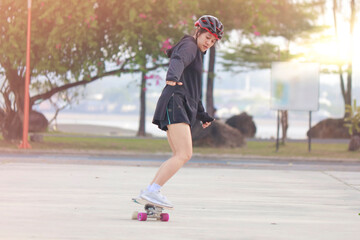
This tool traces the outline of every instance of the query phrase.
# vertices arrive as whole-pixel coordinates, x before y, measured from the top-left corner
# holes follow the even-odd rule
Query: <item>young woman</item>
[[[173,47],[166,52],[170,60],[169,67],[166,78],[166,85],[158,101],[154,115],[153,122],[162,130],[166,131],[169,144],[174,155],[162,164],[159,169],[153,180],[147,188],[141,192],[139,197],[153,203],[172,208],[173,206],[167,198],[160,194],[160,188],[192,157],[192,138],[190,129],[197,120],[201,120],[203,129],[208,127],[214,119],[205,112],[200,98],[201,94],[201,81],[203,70],[203,56],[206,51],[222,38],[223,34],[223,25],[215,16],[205,15],[198,19],[195,23],[196,30],[194,36],[186,35]]]

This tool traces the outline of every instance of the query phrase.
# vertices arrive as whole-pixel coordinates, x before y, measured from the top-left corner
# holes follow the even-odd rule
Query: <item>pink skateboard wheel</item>
[[[145,213],[138,213],[138,220],[141,221],[146,221],[147,219],[147,214]]]
[[[160,220],[163,221],[169,221],[169,214],[167,213],[163,213],[161,214],[160,215]]]

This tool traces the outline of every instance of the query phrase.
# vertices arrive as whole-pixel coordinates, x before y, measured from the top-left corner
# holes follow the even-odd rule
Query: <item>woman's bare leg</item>
[[[173,152],[173,156],[162,164],[159,169],[155,177],[151,183],[155,183],[162,186],[191,158],[192,154],[192,140],[190,128],[189,124],[181,123],[176,124],[167,125],[168,129],[167,134],[169,143],[171,148]]]
[[[165,132],[167,133],[167,137],[169,145],[172,151],[172,152],[174,156],[176,152],[176,150],[173,143],[171,139],[171,137],[169,133],[169,131]]]
[[[172,157],[175,156],[176,151],[173,143],[169,134],[169,131],[165,132],[167,133],[167,136],[168,142],[173,154]],[[165,165],[165,161],[160,167],[153,180],[150,184],[150,185],[153,184],[158,175],[161,171],[160,169]]]

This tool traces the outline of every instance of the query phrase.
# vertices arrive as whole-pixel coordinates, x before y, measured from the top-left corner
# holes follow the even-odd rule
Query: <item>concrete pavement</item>
[[[131,198],[138,195],[139,191],[152,179],[160,162],[156,161],[151,164],[111,164],[111,160],[104,162],[89,162],[82,164],[75,159],[66,161],[47,161],[45,156],[40,161],[17,161],[0,159],[0,239],[76,239],[93,240],[122,239],[126,240],[137,239],[227,239],[238,239],[295,240],[299,239],[354,240],[360,237],[360,171],[327,170],[315,168],[302,169],[257,167],[252,169],[232,166],[227,167],[215,165],[208,167],[190,164],[184,168],[163,188],[163,192],[175,205],[175,209],[170,212],[170,222],[151,221],[139,222],[131,219],[132,211],[141,210],[141,206],[131,202]]]

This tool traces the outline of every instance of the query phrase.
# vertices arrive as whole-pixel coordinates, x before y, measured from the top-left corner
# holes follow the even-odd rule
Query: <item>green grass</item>
[[[242,148],[228,149],[220,149],[216,150],[217,153],[222,154],[232,154],[251,155],[273,157],[295,157],[316,158],[339,159],[360,159],[360,155],[359,152],[351,152],[347,150],[349,144],[343,143],[311,143],[311,152],[308,152],[308,143],[304,142],[289,142],[284,145],[280,145],[279,151],[277,153],[276,150],[275,143],[266,141],[263,142],[259,141],[249,141],[246,146]],[[214,149],[208,148],[196,148],[196,151],[200,153],[214,152]]]
[[[315,158],[338,159],[360,159],[359,151],[355,152],[351,152],[347,151],[348,143],[312,143],[312,151],[308,153],[308,146],[306,142],[289,142],[285,145],[281,145],[278,152],[275,151],[275,143],[267,141],[248,141],[245,147],[239,148],[205,148],[194,147],[194,153],[204,154],[221,155],[225,154],[230,155],[258,156],[275,157],[296,157]],[[67,149],[80,150],[119,151],[148,153],[171,152],[170,148],[166,139],[152,138],[119,138],[91,137],[81,136],[77,137],[64,135],[60,136],[56,136],[46,135],[43,143],[37,143],[31,142],[32,149],[49,150],[60,150]],[[17,149],[17,143],[11,143],[4,141],[0,136],[0,148]]]
[[[129,138],[114,138],[92,137],[82,137],[64,136],[60,137],[54,136],[44,136],[44,142],[40,143],[30,142],[32,149],[51,149],[55,150],[68,149],[91,150],[115,150],[132,151],[155,152],[169,152],[170,150],[166,139],[161,139]],[[15,149],[17,148],[17,144],[11,144],[5,141],[0,140],[0,147],[3,147]]]

